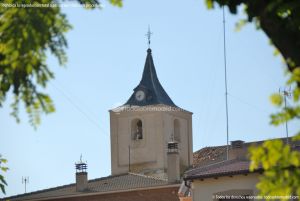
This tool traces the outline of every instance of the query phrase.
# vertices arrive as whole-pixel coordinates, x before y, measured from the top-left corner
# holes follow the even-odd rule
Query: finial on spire
[[[148,25],[148,31],[146,35],[148,40],[148,48],[150,48],[151,40],[151,35],[153,34],[150,29],[150,25]]]

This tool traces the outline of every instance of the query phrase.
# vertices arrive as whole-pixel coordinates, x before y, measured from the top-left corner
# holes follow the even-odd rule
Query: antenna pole
[[[27,185],[29,182],[29,177],[22,177],[22,182],[24,185],[25,189],[25,193],[27,193]]]
[[[288,88],[282,88],[284,89],[279,88],[279,93],[283,95],[284,99],[284,108],[286,112],[287,106],[287,97],[291,97],[292,93],[291,95],[291,88],[287,89]],[[288,126],[288,122],[286,119],[285,123],[286,135],[286,143],[289,144],[289,137]]]
[[[226,141],[227,145],[226,152],[226,157],[227,161],[229,157],[229,123],[228,106],[228,94],[227,77],[227,68],[226,47],[226,34],[225,29],[226,31],[225,22],[225,11],[224,6],[222,6],[223,16],[223,43],[224,61],[225,79],[225,95],[226,113]]]
[[[288,135],[289,137],[288,130],[288,123],[286,119],[285,124],[286,132],[286,136],[287,138],[286,139],[288,145],[289,143]],[[287,96],[285,92],[284,95],[284,106],[286,111],[287,106],[286,101],[286,96]]]
[[[287,97],[290,97],[291,95],[291,89],[287,90],[288,89],[284,89],[282,92],[282,93],[284,97],[284,107],[286,111],[287,108]],[[286,143],[289,144],[289,139],[288,126],[288,122],[286,119],[285,123],[286,135]]]

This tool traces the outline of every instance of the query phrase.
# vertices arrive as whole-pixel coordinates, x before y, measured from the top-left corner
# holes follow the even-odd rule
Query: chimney
[[[178,143],[172,140],[171,142],[168,142],[167,147],[168,148],[167,155],[167,163],[168,167],[167,170],[168,182],[171,183],[175,183],[176,181],[180,181],[180,165],[178,147]]]
[[[76,191],[81,192],[87,190],[88,184],[87,166],[87,165],[88,164],[84,163],[80,158],[80,162],[79,162],[75,164],[76,172]]]
[[[231,141],[231,144],[232,148],[242,148],[244,144],[244,141],[240,140],[234,140],[236,141]]]
[[[231,147],[229,151],[229,160],[236,159],[244,160],[247,159],[247,147],[244,146],[244,141],[240,140],[234,140],[236,141],[231,141]]]

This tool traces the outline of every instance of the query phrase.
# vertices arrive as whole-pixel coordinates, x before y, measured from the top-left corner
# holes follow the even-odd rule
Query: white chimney
[[[229,160],[238,159],[243,160],[247,159],[247,153],[248,155],[247,148],[244,143],[244,141],[240,140],[234,140],[236,141],[231,141],[231,147],[229,151]]]
[[[76,191],[85,191],[87,188],[88,181],[87,176],[87,172],[76,172]]]
[[[88,186],[88,175],[86,169],[87,171],[87,164],[81,161],[75,164],[76,170],[76,191],[81,192],[87,190]]]
[[[168,182],[170,183],[174,183],[178,181],[180,181],[180,161],[178,149],[178,143],[174,141],[170,141],[172,142],[168,142],[167,147],[168,147],[167,156],[167,163],[168,167],[167,170]]]

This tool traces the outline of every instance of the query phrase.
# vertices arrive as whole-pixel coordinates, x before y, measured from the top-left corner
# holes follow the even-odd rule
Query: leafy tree
[[[236,14],[240,5],[243,9],[248,19],[241,20],[237,24],[238,28],[246,23],[255,22],[257,29],[261,29],[269,38],[271,42],[276,48],[275,52],[280,53],[287,68],[287,73],[288,77],[287,85],[293,86],[293,98],[294,104],[293,106],[283,107],[284,100],[280,94],[273,94],[271,97],[272,102],[279,107],[284,108],[279,113],[271,115],[271,124],[277,126],[291,120],[300,118],[300,106],[299,102],[300,92],[300,0],[206,0],[207,7],[211,9],[217,4],[221,6],[228,7],[232,14]],[[250,148],[251,162],[252,160],[251,169],[253,170],[261,165],[264,169],[264,174],[257,185],[261,195],[271,196],[280,195],[284,196],[294,194],[300,195],[300,153],[296,151],[292,151],[290,146],[279,140],[267,141],[261,146]],[[293,140],[300,140],[300,131]],[[280,200],[288,200],[283,198]]]
[[[9,169],[6,167],[2,165],[8,162],[7,161],[7,160],[3,158],[2,157],[0,154],[0,172],[5,172]],[[3,193],[5,193],[5,187],[7,184],[4,178],[4,176],[0,174],[0,188]]]
[[[256,24],[257,28],[263,30],[268,37],[278,50],[283,57],[286,64],[287,64],[288,69],[292,74],[300,65],[300,37],[299,33],[300,25],[300,2],[297,0],[228,0],[206,0],[208,8],[213,8],[216,2],[221,6],[227,6],[232,14],[236,14],[240,5],[244,8],[244,12],[248,18],[243,20],[238,23],[243,24],[249,22],[253,22]],[[298,85],[299,87],[299,80]]]
[[[44,91],[49,81],[54,78],[54,74],[46,62],[48,51],[56,57],[60,65],[64,65],[67,60],[65,49],[67,46],[67,41],[64,34],[72,28],[66,17],[59,6],[42,6],[48,4],[57,5],[65,1],[53,0],[41,0],[37,1],[25,0],[2,0],[0,4],[0,106],[1,108],[9,92],[13,94],[14,100],[11,105],[12,109],[11,115],[19,122],[19,110],[20,104],[24,105],[29,116],[30,124],[35,127],[40,123],[40,115],[54,112],[55,108],[52,99]],[[101,7],[101,3],[97,0],[77,0],[84,8],[91,9]],[[0,172],[0,188],[4,194],[6,182]],[[122,0],[108,0],[113,5],[122,7]],[[1,164],[7,163],[6,160],[0,157],[0,171],[8,171],[7,167],[1,167]],[[28,5],[32,3],[32,6],[20,7],[22,5]]]
[[[59,6],[54,6],[38,7],[39,5],[54,4],[58,5],[61,1],[57,0],[40,0],[39,3],[28,0],[21,0],[17,1],[9,0],[3,0],[0,5],[0,106],[1,108],[8,93],[11,92],[15,98],[11,105],[12,109],[12,115],[19,122],[20,120],[18,115],[20,102],[24,105],[29,116],[30,124],[36,127],[40,122],[40,115],[43,113],[47,114],[55,111],[54,103],[50,97],[42,90],[46,88],[48,81],[55,76],[46,62],[47,51],[56,57],[60,65],[64,65],[67,61],[67,57],[64,50],[67,46],[67,41],[64,34],[72,28],[68,21],[65,14],[61,10]],[[97,0],[78,0],[78,3],[83,4],[85,8],[92,9],[101,5]],[[12,5],[17,3],[22,4],[27,4],[31,3],[36,6],[23,8],[19,7],[7,6],[5,5]],[[122,6],[122,0],[109,0],[113,5]]]
[[[251,167],[250,167],[252,171],[262,166],[264,170],[264,175],[260,179],[260,181],[257,185],[261,195],[276,196],[282,196],[282,200],[290,200],[283,196],[296,195],[300,195],[300,151],[292,150],[289,145],[284,144],[282,140],[264,141],[263,145],[256,147],[252,147],[249,149],[251,154]],[[295,141],[300,139],[299,135],[293,139]],[[265,200],[275,200],[270,198]]]

